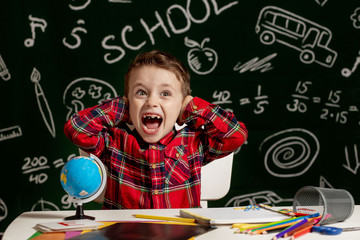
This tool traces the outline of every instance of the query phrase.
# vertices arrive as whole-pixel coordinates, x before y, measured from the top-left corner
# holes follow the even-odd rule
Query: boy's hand
[[[184,98],[180,112],[177,123],[181,126],[183,123],[183,115],[186,108],[189,103],[193,98],[193,96],[189,95]]]

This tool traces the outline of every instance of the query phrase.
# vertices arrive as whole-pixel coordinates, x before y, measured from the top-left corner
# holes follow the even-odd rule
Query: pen
[[[195,219],[187,218],[171,217],[159,216],[147,215],[139,214],[135,214],[131,216],[133,216],[137,218],[141,218],[157,220],[173,221],[178,222],[195,223]]]

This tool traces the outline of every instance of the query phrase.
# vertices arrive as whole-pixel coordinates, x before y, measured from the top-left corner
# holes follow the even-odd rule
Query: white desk
[[[37,223],[53,221],[60,221],[65,217],[70,216],[75,214],[75,211],[39,211],[37,212],[25,212],[18,217],[9,225],[4,234],[2,240],[24,240],[31,236],[36,232],[33,228]],[[85,211],[85,215],[95,216],[97,221],[138,221],[139,219],[132,217],[132,214],[143,214],[169,216],[179,216],[179,209],[163,209],[159,210],[153,209],[146,209],[144,210],[89,210]],[[210,239],[213,240],[221,239],[232,240],[246,239],[253,240],[270,240],[276,234],[257,235],[233,234],[234,230],[227,226],[223,226],[198,237],[195,239],[204,240]],[[339,235],[331,236],[321,235],[317,233],[310,233],[298,238],[301,240],[317,240],[344,239],[348,240],[355,239],[360,239],[360,231],[352,231],[350,232],[344,232]],[[346,227],[360,227],[360,205],[355,207],[355,210],[351,218],[343,222],[329,225],[327,226]]]

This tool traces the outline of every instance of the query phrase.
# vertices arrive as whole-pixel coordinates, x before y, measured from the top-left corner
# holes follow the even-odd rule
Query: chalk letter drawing
[[[63,44],[67,47],[71,49],[73,49],[78,48],[81,44],[81,39],[77,33],[78,32],[82,32],[86,34],[87,32],[88,31],[84,28],[80,27],[75,27],[72,31],[70,35],[75,39],[75,43],[71,45],[71,44],[68,43],[66,38],[63,38]],[[81,19],[80,18],[77,22],[78,25],[83,24],[85,24],[85,21]]]
[[[38,105],[40,111],[47,128],[53,137],[54,139],[56,134],[55,131],[55,127],[53,119],[52,112],[49,106],[41,86],[39,82],[41,77],[40,78],[40,73],[34,66],[32,73],[30,77],[31,81],[35,84],[35,92]]]
[[[314,134],[304,129],[298,128],[294,128],[281,131],[268,137],[260,144],[259,151],[265,152],[264,162],[266,170],[273,176],[282,178],[295,177],[304,174],[312,165],[318,155],[320,147],[318,140]]]
[[[354,144],[353,148],[354,152],[354,155],[352,159],[351,158],[350,160],[348,148],[349,147],[345,146],[345,152],[346,164],[343,164],[344,169],[345,168],[355,175],[357,174],[357,171],[360,166],[359,157],[357,149],[357,145],[355,144]],[[351,160],[352,160],[353,164],[351,164]]]
[[[348,68],[343,68],[341,71],[342,76],[347,77],[349,77],[357,68],[357,67],[360,63],[360,50],[359,53],[357,54],[359,54],[356,58],[355,62],[351,70]]]
[[[8,213],[8,210],[6,205],[4,201],[0,198],[0,222],[7,217]]]
[[[353,24],[354,28],[359,29],[360,29],[360,7],[359,7],[357,8],[356,8],[354,12],[350,17],[350,18],[353,22]]]
[[[36,28],[40,28],[42,32],[45,32],[45,28],[47,27],[47,23],[44,19],[33,17],[30,15],[29,15],[30,25],[32,36],[31,38],[27,38],[24,43],[26,47],[31,47],[35,44],[34,43],[36,36],[35,30]]]
[[[261,74],[263,72],[265,72],[270,70],[274,68],[271,66],[271,62],[268,62],[272,59],[277,56],[277,53],[274,53],[264,58],[259,61],[259,59],[260,58],[256,57],[241,65],[241,62],[239,62],[234,66],[233,70],[235,71],[239,71],[240,74],[249,70],[252,72],[255,71],[260,70]]]
[[[5,64],[5,63],[2,58],[0,54],[0,77],[5,81],[9,80],[11,77],[11,76]]]
[[[200,75],[204,75],[209,73],[213,71],[216,66],[218,61],[218,57],[216,51],[210,48],[208,48],[204,47],[205,43],[210,41],[210,38],[205,38],[200,45],[197,41],[195,41],[190,39],[187,37],[185,37],[185,44],[186,46],[191,48],[192,49],[188,52],[187,57],[188,63],[191,69],[196,73]]]
[[[111,85],[104,81],[92,78],[84,77],[75,80],[68,85],[65,90],[63,96],[63,102],[67,109],[69,110],[66,119],[68,119],[75,113],[87,107],[97,105],[108,99],[115,98],[117,94],[116,90]],[[87,105],[85,107],[85,101]]]
[[[258,20],[254,31],[259,35],[261,42],[266,45],[272,45],[275,41],[279,43],[294,49],[300,52],[300,61],[306,64],[310,64],[315,62],[325,67],[331,68],[336,60],[337,53],[328,47],[332,37],[332,32],[327,28],[288,11],[274,6],[267,6],[262,9],[258,17]]]
[[[85,9],[91,2],[91,0],[87,0],[85,3],[79,6],[74,6],[70,4],[69,3],[69,8],[72,10],[77,11]],[[73,2],[78,0],[72,0]]]
[[[284,205],[287,205],[291,203],[293,199],[284,199],[277,195],[275,192],[271,191],[261,191],[259,192],[251,193],[238,196],[232,198],[226,203],[225,207],[235,207],[253,205],[258,204],[275,205],[281,203]]]

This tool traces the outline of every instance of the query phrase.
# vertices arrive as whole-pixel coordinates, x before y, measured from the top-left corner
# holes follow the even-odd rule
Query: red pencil
[[[309,233],[311,232],[311,228],[314,226],[312,225],[310,226],[309,226],[300,230],[296,232],[292,235],[291,240],[295,239],[301,236],[307,234],[305,233]]]

